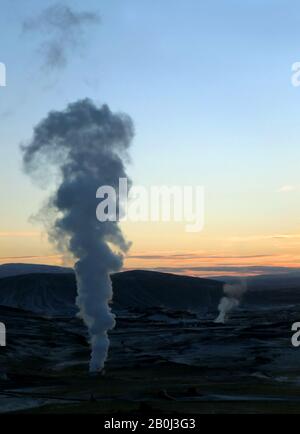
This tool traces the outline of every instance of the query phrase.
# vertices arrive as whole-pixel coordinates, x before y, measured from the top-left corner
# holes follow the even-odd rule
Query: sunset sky
[[[0,61],[7,65],[7,88],[0,88],[0,186],[1,208],[0,241],[0,263],[15,262],[61,264],[63,259],[48,242],[41,226],[29,218],[38,211],[47,194],[36,186],[22,173],[20,145],[30,139],[33,127],[52,110],[62,110],[69,102],[88,97],[99,103],[106,103],[115,111],[124,111],[134,119],[136,134],[131,153],[132,160],[128,171],[134,183],[141,185],[203,185],[205,189],[205,227],[201,233],[186,233],[182,223],[127,223],[122,225],[127,237],[133,244],[125,263],[125,268],[148,268],[202,276],[280,272],[283,267],[300,268],[300,124],[299,119],[300,89],[291,85],[292,64],[300,61],[300,5],[298,1],[258,0],[245,1],[153,0],[72,0],[69,4],[76,10],[95,10],[101,17],[101,23],[87,29],[85,43],[69,56],[67,64],[61,68],[48,68],[43,65],[43,44],[47,35],[43,30],[27,32],[22,30],[24,20],[37,16],[54,1],[25,0],[1,0],[0,28],[5,38],[0,39]]]

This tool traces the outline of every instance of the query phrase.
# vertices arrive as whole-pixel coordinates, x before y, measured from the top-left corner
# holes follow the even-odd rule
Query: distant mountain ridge
[[[70,268],[58,266],[54,266],[39,264],[26,264],[10,263],[6,264],[0,265],[0,278],[15,276],[20,275],[43,273],[71,273],[74,271]]]
[[[224,282],[240,282],[239,277],[222,280],[207,279],[150,271],[137,270],[119,273],[112,276],[114,295],[112,307],[115,311],[136,309],[142,312],[153,307],[162,307],[179,310],[204,311],[216,311],[220,300],[223,296],[223,286]],[[63,316],[74,316],[77,312],[75,301],[77,293],[75,276],[73,269],[43,265],[11,264],[0,266],[0,305],[29,311],[44,315]],[[289,304],[297,305],[300,301],[300,279],[295,272],[290,275],[258,276],[246,278],[248,290],[242,298],[241,307],[254,309],[273,305],[282,306]]]
[[[212,310],[216,310],[220,299],[223,293],[223,283],[211,280],[142,270],[119,273],[112,276],[114,295],[112,306],[114,310],[131,309],[142,309],[153,307],[163,307],[181,310]],[[75,301],[77,293],[75,275],[70,269],[68,273],[39,273],[18,275],[0,278],[0,305],[26,310],[45,315],[74,315],[77,311]]]

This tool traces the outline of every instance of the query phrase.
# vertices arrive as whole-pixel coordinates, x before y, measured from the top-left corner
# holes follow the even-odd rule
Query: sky
[[[14,262],[60,264],[63,259],[49,243],[42,227],[29,218],[37,212],[46,196],[22,171],[20,145],[31,139],[34,126],[52,110],[63,110],[69,102],[88,97],[100,104],[107,103],[113,110],[127,112],[134,119],[136,134],[132,148],[129,173],[134,183],[140,185],[201,185],[205,187],[205,225],[201,233],[186,233],[181,223],[128,223],[121,225],[132,246],[125,263],[125,268],[147,268],[195,275],[252,274],[282,271],[282,267],[300,267],[300,180],[299,173],[300,149],[300,124],[298,120],[300,101],[300,87],[291,86],[292,64],[300,61],[300,6],[298,1],[258,0],[245,1],[153,0],[94,0],[63,2],[75,11],[93,11],[101,20],[88,26],[82,45],[71,50],[64,67],[51,67],[45,64],[45,42],[48,37],[47,30],[39,25],[43,11],[58,2],[45,0],[0,0],[0,60],[7,66],[7,86],[0,89],[0,195],[1,201],[0,234],[0,263]],[[29,31],[24,30],[23,22],[38,23]]]

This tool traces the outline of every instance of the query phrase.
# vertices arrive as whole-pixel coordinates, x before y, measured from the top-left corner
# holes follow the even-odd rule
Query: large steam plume
[[[97,107],[91,100],[82,100],[69,105],[65,111],[50,112],[47,117],[37,125],[30,143],[22,147],[25,171],[34,178],[49,176],[55,183],[55,190],[41,211],[41,215],[47,223],[49,238],[61,251],[68,252],[76,259],[75,269],[78,289],[77,303],[79,314],[88,328],[91,346],[90,371],[94,372],[102,369],[106,360],[109,344],[107,332],[115,326],[115,319],[108,304],[112,298],[112,289],[110,274],[119,270],[122,266],[123,255],[129,247],[121,232],[117,222],[98,222],[96,218],[96,190],[103,185],[113,186],[118,194],[119,178],[127,178],[124,164],[128,159],[128,149],[134,134],[132,121],[127,115],[111,113],[108,106]],[[118,213],[123,212],[117,205]]]
[[[229,313],[240,305],[242,298],[244,294],[247,290],[247,285],[244,279],[240,282],[242,283],[226,284],[224,285],[223,289],[225,296],[221,300],[219,306],[218,305],[219,314],[214,323],[225,324],[228,318]]]

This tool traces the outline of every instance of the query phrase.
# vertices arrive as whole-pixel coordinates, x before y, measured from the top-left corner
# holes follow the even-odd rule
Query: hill
[[[212,309],[216,310],[222,293],[222,283],[207,279],[203,279],[149,271],[129,271],[112,276],[114,292],[114,297],[112,305],[114,310],[131,309],[142,309],[158,306],[175,309],[194,310],[204,309],[208,310]],[[76,293],[76,282],[74,273],[37,273],[31,274],[11,276],[0,279],[0,305],[16,308],[49,315],[74,315],[76,311],[75,303]]]

